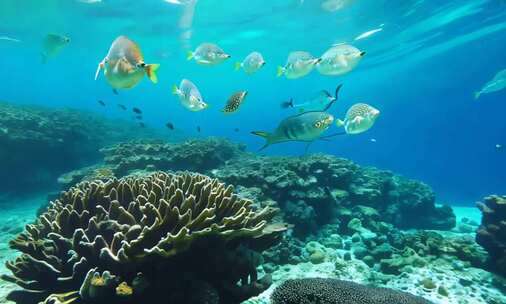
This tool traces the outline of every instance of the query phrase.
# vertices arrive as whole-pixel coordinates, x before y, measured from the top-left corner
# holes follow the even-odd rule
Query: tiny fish
[[[294,51],[289,54],[287,61],[284,67],[279,66],[277,70],[277,76],[280,77],[284,74],[287,79],[294,79],[302,77],[308,74],[312,71],[316,64],[320,62],[321,58],[316,58],[309,53],[304,51]]]
[[[211,43],[203,43],[197,47],[195,51],[189,51],[187,55],[187,60],[195,60],[198,64],[211,66],[219,64],[231,57],[231,56],[223,51],[220,47],[215,44]]]
[[[171,122],[167,122],[169,123],[166,123],[166,127],[171,130],[174,130],[174,126]]]
[[[201,127],[199,126],[197,126],[197,132],[201,133],[199,132],[201,132]]]
[[[239,128],[234,128],[235,133],[236,132],[239,132]]]
[[[501,149],[504,147],[500,144],[497,144],[495,145],[496,149]]]
[[[98,103],[102,106],[106,106],[105,102],[101,100],[98,100]]]
[[[273,132],[257,131],[250,132],[253,134],[264,138],[266,141],[265,145],[260,148],[260,151],[273,144],[284,142],[293,141],[313,142],[314,141],[321,138],[323,133],[332,125],[334,118],[331,114],[319,111],[315,111],[311,112],[307,112],[293,116],[291,116],[281,121],[278,126]]]
[[[341,84],[336,87],[334,96],[329,92],[325,90],[320,91],[315,97],[305,102],[298,104],[294,103],[293,99],[287,102],[283,102],[281,105],[282,108],[295,108],[299,110],[299,112],[314,111],[327,111],[338,99],[338,95],[341,88],[343,84]]]
[[[12,42],[16,42],[17,43],[21,42],[21,40],[14,38],[6,36],[0,36],[0,40],[8,41]]]
[[[252,52],[242,61],[244,62],[237,62],[235,65],[235,70],[237,71],[241,69],[242,68],[245,72],[246,74],[250,75],[256,72],[265,65],[265,61],[261,53],[257,52]]]
[[[146,64],[140,48],[136,43],[125,36],[118,36],[113,42],[105,58],[98,65],[95,76],[95,80],[97,80],[102,69],[104,69],[104,74],[108,83],[114,89],[128,89],[137,85],[146,74],[151,81],[156,84],[158,80],[156,73],[160,65],[158,64]]]
[[[143,116],[142,118],[142,115],[137,115],[136,114],[135,119],[140,120],[142,120]]]
[[[503,69],[496,74],[493,79],[486,83],[483,88],[479,91],[475,93],[475,99],[478,99],[482,94],[486,94],[499,91],[505,89],[506,87],[506,69]]]
[[[368,31],[367,31],[361,34],[354,39],[355,41],[367,38],[373,35],[378,32],[382,31],[383,30],[382,26],[384,25],[379,26],[381,27]]]
[[[327,50],[321,57],[321,60],[316,67],[319,73],[323,75],[329,75],[333,76],[346,74],[351,71],[355,68],[366,53],[362,51],[351,45],[345,44],[339,44],[341,45],[336,45]]]
[[[374,143],[378,142],[377,141],[375,138],[371,138],[370,141]]]
[[[344,121],[342,120],[337,120],[337,125],[344,128],[347,134],[357,134],[362,133],[370,129],[374,124],[380,113],[379,110],[367,104],[363,103],[358,103],[349,108],[346,114]]]
[[[138,108],[135,107],[133,108],[132,109],[133,112],[138,114],[142,114],[142,111]]]
[[[238,110],[238,109],[245,99],[248,93],[247,91],[239,91],[230,96],[222,112],[228,114],[228,113],[232,113]]]
[[[118,107],[122,110],[127,110],[127,107],[125,105],[121,104],[117,104]]]
[[[145,127],[145,124],[143,122],[139,122],[140,127],[143,128]]]
[[[56,56],[60,53],[62,49],[70,43],[70,38],[68,37],[56,34],[47,34],[43,41],[42,48],[42,63],[46,63],[48,59],[52,58]]]
[[[173,85],[172,91],[174,95],[178,96],[181,103],[185,108],[189,110],[194,112],[203,110],[207,108],[208,104],[204,102],[200,93],[196,85],[189,80],[183,79],[180,84],[178,89],[177,85]]]

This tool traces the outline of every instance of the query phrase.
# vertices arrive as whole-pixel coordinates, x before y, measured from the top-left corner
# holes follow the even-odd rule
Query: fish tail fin
[[[284,73],[285,72],[285,68],[281,66],[278,66],[277,69],[277,77],[281,77]]]
[[[322,60],[322,58],[316,58],[314,61],[314,63],[315,65],[320,63]]]
[[[294,105],[293,102],[293,98],[292,98],[288,101],[282,102],[281,107],[286,109],[287,108],[292,107],[293,109]]]
[[[252,131],[251,134],[259,136],[265,139],[266,141],[266,143],[257,151],[261,151],[268,147],[271,143],[269,139],[271,135],[270,133],[263,131]]]
[[[105,68],[104,67],[104,61],[103,61],[99,63],[97,67],[97,69],[95,75],[95,80],[97,80],[99,76],[101,69]]]
[[[346,124],[345,123],[343,120],[339,119],[336,120],[336,124],[338,127],[342,127]]]
[[[481,93],[481,91],[478,91],[474,93],[474,98],[477,99],[480,97]]]
[[[175,83],[172,87],[172,94],[177,95],[178,95],[179,91],[178,87]]]
[[[156,72],[159,69],[160,65],[161,64],[149,64],[147,65],[146,66],[146,70],[148,78],[150,79],[152,83],[157,84],[158,82],[158,78]]]
[[[193,51],[188,51],[186,55],[186,58],[188,61],[193,59],[194,55]]]
[[[235,71],[239,71],[241,69],[242,65],[242,63],[240,62],[236,62],[234,66]]]

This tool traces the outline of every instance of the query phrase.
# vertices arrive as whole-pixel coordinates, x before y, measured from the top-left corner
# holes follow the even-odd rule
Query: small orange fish
[[[99,64],[95,76],[95,81],[98,77],[101,69],[104,69],[104,74],[108,83],[115,89],[128,89],[137,85],[142,79],[146,73],[148,77],[153,83],[157,83],[158,79],[155,72],[159,68],[159,64],[146,64],[139,46],[134,42],[125,36],[119,36],[112,44],[107,55]]]

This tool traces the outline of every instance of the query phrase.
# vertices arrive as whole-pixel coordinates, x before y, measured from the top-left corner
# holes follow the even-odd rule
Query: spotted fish
[[[259,149],[262,150],[271,145],[283,142],[293,141],[312,142],[318,139],[322,138],[322,134],[332,125],[334,118],[331,114],[319,111],[314,111],[312,112],[306,112],[286,118],[280,122],[278,126],[273,132],[257,131],[250,132],[253,134],[264,138],[266,141],[265,145]]]
[[[227,103],[222,111],[222,112],[227,114],[232,113],[238,110],[238,109],[245,99],[248,93],[247,91],[240,91],[235,93],[229,98]]]
[[[379,110],[367,104],[363,103],[357,103],[351,107],[347,112],[344,120],[337,120],[337,125],[344,127],[347,134],[357,134],[362,133],[370,129],[374,124],[380,113]]]

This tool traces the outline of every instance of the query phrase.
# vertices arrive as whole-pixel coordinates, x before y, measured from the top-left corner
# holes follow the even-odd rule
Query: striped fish
[[[307,112],[286,118],[282,120],[276,129],[271,133],[263,131],[254,131],[250,133],[264,138],[266,142],[264,146],[259,149],[262,150],[271,145],[283,142],[293,141],[312,142],[318,139],[322,138],[322,134],[331,126],[335,118],[331,114],[319,111],[315,111],[311,112]]]
[[[222,111],[223,112],[227,114],[232,113],[238,110],[238,109],[245,99],[248,93],[247,91],[239,91],[230,96],[227,102],[227,103]]]

